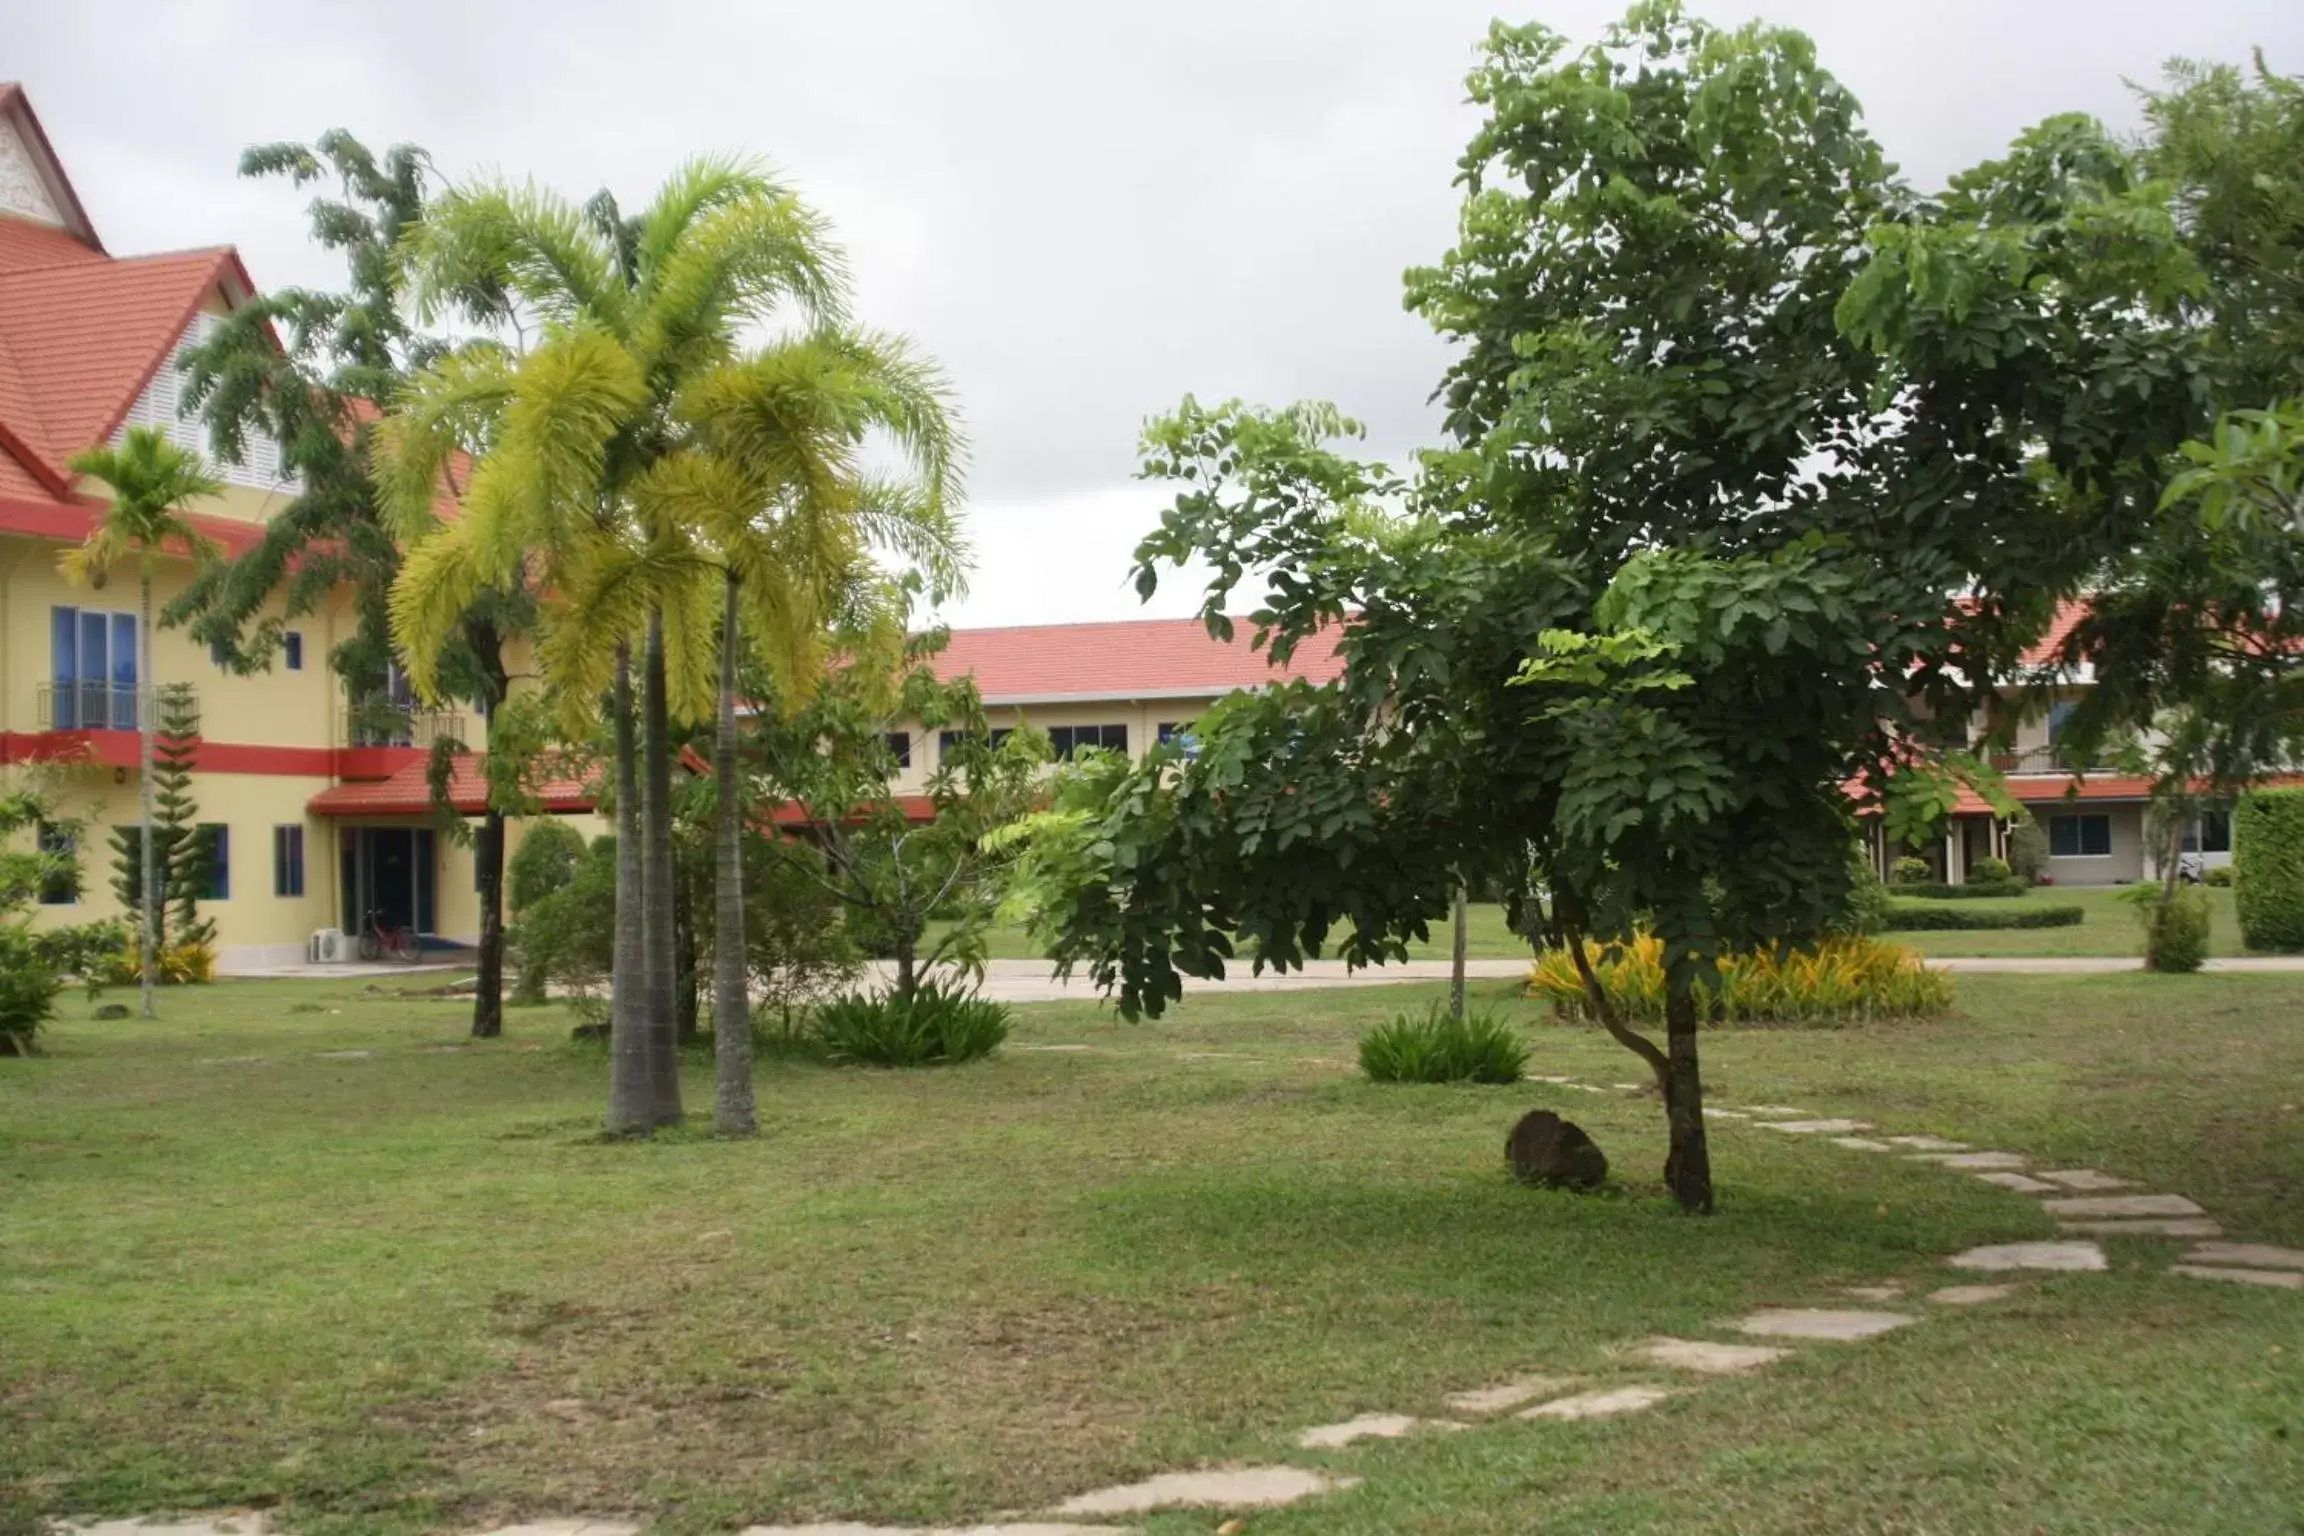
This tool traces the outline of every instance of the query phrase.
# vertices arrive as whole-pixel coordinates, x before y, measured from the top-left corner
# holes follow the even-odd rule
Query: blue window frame
[[[302,824],[274,826],[273,841],[276,897],[293,898],[305,895],[304,830]]]
[[[42,905],[71,905],[78,901],[80,894],[78,875],[76,869],[49,872],[42,878],[38,899]],[[77,852],[77,841],[72,829],[42,821],[37,826],[37,850],[42,855],[64,858],[72,858]]]
[[[2109,857],[2112,852],[2111,821],[2107,814],[2084,813],[2050,816],[2048,822],[2051,856],[2062,858],[2090,858]]]
[[[284,664],[288,671],[302,671],[304,666],[303,636],[300,631],[291,630],[284,633],[283,640]]]
[[[204,882],[197,899],[209,901],[228,901],[231,897],[229,826],[222,824],[202,823],[197,827],[195,835],[204,845]]]
[[[1162,722],[1157,725],[1157,739],[1161,745],[1178,744],[1186,759],[1196,759],[1200,751],[1198,739],[1187,722]]]
[[[52,607],[51,680],[52,684],[51,727],[60,730],[136,730],[138,702],[137,615],[65,606]]]

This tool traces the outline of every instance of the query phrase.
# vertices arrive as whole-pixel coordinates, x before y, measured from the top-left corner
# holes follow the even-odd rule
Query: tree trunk
[[[1664,1180],[1678,1203],[1690,1213],[1709,1214],[1714,1208],[1698,1057],[1698,1004],[1691,978],[1676,974],[1668,980],[1666,1008],[1667,1040],[1663,1087],[1670,1139]]]
[[[1459,1024],[1466,1018],[1466,978],[1468,947],[1468,893],[1460,881],[1454,890],[1452,918],[1452,960],[1450,998],[1451,1015]]]
[[[2161,948],[2167,920],[2172,909],[2181,883],[2182,837],[2187,816],[2180,810],[2167,815],[2161,828],[2162,846],[2159,852],[2161,881],[2161,894],[2146,924],[2144,970],[2155,972],[2161,969]]]
[[[151,582],[148,576],[140,578],[140,609],[138,635],[138,675],[132,703],[137,713],[139,729],[141,908],[140,917],[140,964],[142,1016],[148,1020],[156,1018],[156,986],[158,962],[159,875],[154,822],[155,713],[158,701],[153,679],[152,614]]]
[[[499,1038],[503,1031],[505,935],[504,898],[506,823],[491,794],[475,846],[480,921],[478,966],[471,1033],[474,1038]],[[483,755],[492,752],[494,721],[508,694],[508,680],[502,661],[501,642],[492,623],[470,622],[466,635],[485,672]]]
[[[643,680],[641,859],[644,1012],[650,1045],[651,1124],[674,1125],[683,1118],[674,994],[677,981],[676,890],[671,831],[671,754],[662,610],[652,610],[648,622]]]
[[[474,848],[477,873],[480,916],[477,977],[471,1032],[473,1038],[493,1039],[501,1036],[503,1028],[503,972],[505,948],[503,905],[505,818],[492,803],[485,811]]]
[[[738,579],[732,567],[726,574],[720,669],[720,694],[715,748],[718,820],[715,856],[714,1041],[716,1073],[714,1128],[717,1135],[735,1137],[757,1135],[744,911],[741,805],[736,714],[736,659],[741,631],[738,613]]]
[[[634,729],[630,647],[618,646],[613,706],[617,825],[615,919],[611,981],[611,1094],[607,1129],[618,1134],[646,1131],[651,1125],[650,1060],[644,1004],[644,941],[641,924],[642,886],[637,748]]]
[[[917,987],[916,954],[916,937],[909,932],[899,929],[894,941],[896,971],[895,992],[899,999],[909,1001]]]

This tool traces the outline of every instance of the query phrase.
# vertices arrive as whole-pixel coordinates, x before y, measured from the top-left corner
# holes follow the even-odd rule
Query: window
[[[2186,826],[2180,846],[2183,852],[2213,853],[2229,853],[2231,849],[2231,826],[2229,813],[2222,811],[2206,811]]]
[[[290,630],[283,635],[284,663],[286,670],[294,672],[303,670],[304,662],[303,639],[300,631]]]
[[[225,316],[202,312],[176,342],[141,395],[131,407],[113,436],[115,445],[125,440],[126,431],[133,426],[159,427],[178,446],[200,454],[212,471],[229,482],[269,491],[276,487],[301,488],[284,463],[279,445],[263,430],[251,430],[244,438],[239,464],[217,464],[204,420],[190,409],[187,394],[188,380],[180,368],[188,351],[207,341],[224,322]]]
[[[2062,858],[2084,857],[2088,858],[2109,857],[2112,851],[2110,817],[2102,814],[2051,815],[2048,827],[2051,856]]]
[[[42,905],[71,905],[78,901],[80,892],[77,868],[68,868],[50,872],[42,877],[38,899]],[[37,848],[40,855],[68,859],[76,855],[76,839],[73,830],[43,821],[37,826]]]
[[[52,608],[50,729],[62,730],[137,729],[138,616],[130,613],[58,606]]]
[[[1055,757],[1059,760],[1069,759],[1082,749],[1101,748],[1126,754],[1128,747],[1128,732],[1125,724],[1062,726],[1050,727],[1049,734]]]
[[[887,748],[899,769],[909,769],[911,765],[911,734],[907,731],[893,731],[886,734],[885,741]]]
[[[303,896],[305,892],[304,845],[304,828],[300,825],[276,825],[273,830],[273,844],[276,897],[290,898]]]
[[[940,759],[948,756],[958,747],[962,733],[952,730],[939,731],[938,743]],[[1013,734],[1013,727],[992,728],[988,734],[989,746],[996,751]]]
[[[229,826],[223,824],[203,823],[195,828],[194,843],[200,849],[203,878],[197,893],[198,900],[225,901],[231,899]]]
[[[2078,706],[2075,700],[2060,700],[2051,704],[2047,720],[2049,741],[2052,745],[2060,742],[2069,718]]]

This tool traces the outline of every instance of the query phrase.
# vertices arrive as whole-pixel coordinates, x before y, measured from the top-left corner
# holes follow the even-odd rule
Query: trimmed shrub
[[[2304,788],[2253,792],[2240,798],[2232,816],[2236,902],[2243,939],[2250,949],[2278,951],[2304,950]]]
[[[1002,1005],[933,981],[920,984],[908,999],[895,993],[851,994],[817,1006],[811,1021],[811,1032],[833,1060],[867,1065],[897,1067],[956,1064],[986,1056],[1006,1039],[1010,1025],[1010,1011]]]
[[[1889,887],[1889,895],[1896,897],[1933,900],[1993,899],[2017,898],[2027,895],[2030,887],[2021,882],[2011,880],[1984,882],[1972,881],[1964,886],[1932,882],[1898,883]]]
[[[2210,905],[2203,890],[2180,886],[2169,903],[2162,906],[2160,885],[2141,882],[2119,890],[2115,898],[2131,908],[2145,932],[2147,960],[2153,970],[2166,974],[2187,974],[2200,970],[2207,959],[2210,928]]]
[[[556,817],[546,816],[531,824],[506,865],[505,901],[506,911],[516,914],[573,882],[588,853],[584,838],[576,829]]]
[[[1988,856],[1976,860],[1969,869],[1965,882],[1968,886],[1991,885],[2005,885],[2014,882],[2014,873],[2009,863],[1998,858]]]
[[[2202,873],[2202,882],[2205,886],[2217,888],[2232,888],[2235,884],[2235,872],[2231,865],[2207,866]]]
[[[2046,833],[2032,814],[2027,810],[2018,815],[2011,824],[2008,845],[2009,852],[2008,861],[2013,877],[2024,886],[2038,885],[2047,871],[2051,850]]]
[[[21,920],[0,924],[0,1056],[30,1056],[39,1032],[54,1016],[56,1000],[64,985],[61,975],[44,957],[28,923]]]
[[[1361,1037],[1358,1060],[1367,1078],[1379,1082],[1508,1084],[1521,1080],[1528,1052],[1519,1030],[1500,1018],[1487,1014],[1469,1014],[1461,1022],[1436,1002],[1421,1016],[1403,1013]]]
[[[1934,872],[1927,860],[1907,854],[1894,860],[1890,868],[1890,880],[1893,885],[1903,885],[1930,881]]]
[[[1859,850],[1851,859],[1850,884],[1843,915],[1832,927],[1833,933],[1843,935],[1860,935],[1879,931],[1885,919],[1889,903],[1889,890],[1880,878],[1871,859]]]
[[[1953,987],[1949,976],[1926,969],[1916,951],[1869,937],[1827,938],[1812,950],[1764,951],[1722,957],[1717,987],[1699,983],[1699,1002],[1707,1019],[1715,1023],[1762,1022],[1836,1023],[1876,1018],[1922,1017],[1944,1012],[1952,1005]],[[1595,975],[1619,1013],[1629,1020],[1658,1021],[1664,1017],[1666,987],[1661,940],[1645,933],[1626,945],[1587,948]],[[1557,1017],[1580,1020],[1586,1016],[1586,998],[1573,958],[1561,950],[1547,953],[1529,974],[1528,991],[1551,1002]]]
[[[2085,918],[2085,909],[2075,905],[2029,907],[2005,909],[1933,905],[1919,902],[1891,901],[1884,931],[1938,931],[2038,929],[2081,925]]]

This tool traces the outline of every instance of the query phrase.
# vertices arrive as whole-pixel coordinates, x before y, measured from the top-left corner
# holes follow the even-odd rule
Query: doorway
[[[367,930],[369,913],[376,912],[386,927],[409,927],[420,935],[431,935],[435,928],[435,832],[429,828],[391,827],[351,827],[339,832],[344,929],[355,933]]]

